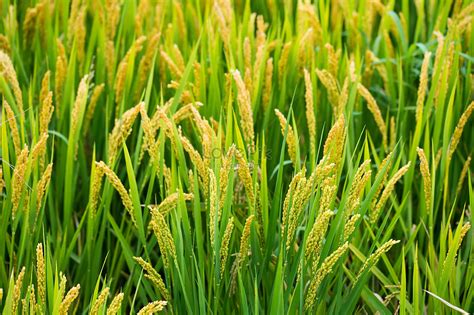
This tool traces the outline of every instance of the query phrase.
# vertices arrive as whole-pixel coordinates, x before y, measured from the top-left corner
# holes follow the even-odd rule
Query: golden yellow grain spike
[[[423,115],[423,110],[426,93],[426,92],[428,85],[428,69],[430,61],[431,53],[432,52],[425,52],[421,70],[420,79],[420,83],[419,85],[416,106],[416,120],[417,124],[421,123],[421,122]]]
[[[448,146],[447,161],[450,162],[462,135],[464,127],[468,121],[471,115],[474,110],[474,101],[472,101],[464,112],[461,116],[455,129]]]
[[[140,257],[134,257],[133,256],[134,260],[148,273],[144,276],[148,279],[159,289],[160,293],[166,300],[170,300],[170,295],[160,274],[155,270],[151,264],[145,261]]]
[[[143,47],[143,43],[145,42],[146,38],[145,36],[142,36],[135,40],[135,42],[131,46],[119,64],[116,73],[114,88],[115,92],[116,111],[116,115],[118,115],[121,101],[122,101],[125,90],[125,86],[127,77],[128,66],[130,59],[133,54],[137,54],[141,51]]]
[[[289,214],[291,204],[296,197],[295,195],[297,186],[304,177],[305,179],[306,169],[303,165],[303,168],[295,175],[291,181],[287,192],[284,200],[282,218],[282,230],[284,230],[289,220],[288,216]]]
[[[279,81],[282,81],[283,76],[285,73],[286,68],[288,63],[289,55],[292,47],[292,43],[291,41],[284,44],[282,50],[279,60],[278,65],[278,77]]]
[[[59,117],[60,109],[60,105],[62,98],[63,88],[66,80],[67,72],[67,66],[68,68],[66,54],[64,46],[61,41],[62,40],[57,39],[56,42],[57,55],[55,69],[55,89],[56,113]]]
[[[49,70],[44,74],[41,84],[41,87],[39,95],[39,100],[38,100],[41,105],[43,104],[50,90],[50,76],[51,74]]]
[[[19,206],[23,189],[26,185],[26,181],[25,177],[28,164],[28,157],[29,151],[26,145],[20,153],[17,158],[16,165],[14,170],[11,184],[12,188],[12,194],[11,198],[12,206],[12,219],[14,220]]]
[[[314,108],[313,91],[311,78],[309,73],[305,67],[304,72],[305,85],[306,93],[305,91],[306,112],[306,116],[309,134],[310,146],[310,156],[315,158],[316,150],[316,121],[314,112]]]
[[[219,208],[222,209],[224,205],[225,199],[227,195],[227,189],[229,182],[229,175],[231,170],[233,158],[236,150],[234,143],[228,150],[226,155],[222,157],[222,162],[219,174],[220,191],[220,195]]]
[[[138,100],[142,93],[146,83],[148,79],[149,73],[151,69],[154,57],[158,50],[159,41],[161,37],[161,33],[158,32],[152,36],[148,41],[147,47],[145,51],[144,55],[140,61],[138,69],[138,81],[136,87],[135,101],[139,101]],[[147,1],[143,1],[139,3],[145,2],[149,2]]]
[[[397,171],[393,177],[389,180],[378,201],[375,207],[375,208],[370,215],[370,220],[372,224],[376,223],[382,209],[389,197],[399,179],[407,172],[410,166],[411,162],[409,162],[404,166]]]
[[[369,159],[363,162],[359,167],[355,175],[354,175],[352,183],[349,191],[349,195],[346,203],[346,207],[345,212],[346,216],[350,215],[353,211],[357,209],[360,203],[360,196],[367,183],[371,177],[372,170],[371,172],[370,166],[371,160]]]
[[[124,297],[124,293],[120,293],[116,295],[107,309],[107,315],[113,315],[117,314],[120,310],[122,301]]]
[[[337,81],[331,73],[326,70],[322,70],[316,69],[316,73],[318,77],[321,82],[325,87],[327,89],[329,102],[332,106],[334,115],[337,117],[337,113],[339,112],[338,105],[339,107],[339,89],[337,83]]]
[[[431,210],[431,178],[429,166],[424,150],[418,147],[417,150],[418,155],[420,159],[420,169],[423,179],[423,185],[425,198],[426,210],[428,214]]]
[[[36,253],[36,263],[37,282],[38,292],[41,305],[44,306],[46,305],[46,273],[43,249],[42,243],[37,244]]]
[[[325,234],[329,225],[329,219],[335,214],[329,210],[325,210],[321,209],[314,223],[308,236],[307,241],[305,245],[305,258],[308,262],[312,259],[315,261],[319,261],[319,257],[323,242]]]
[[[463,187],[463,183],[466,176],[469,170],[469,168],[471,160],[471,156],[469,156],[466,160],[463,166],[458,182],[455,196],[459,196],[459,194],[461,191]],[[1,193],[1,188],[0,191]],[[1,168],[0,170],[1,172]],[[0,177],[1,179],[1,175]]]
[[[84,126],[84,134],[87,132],[91,121],[94,115],[97,103],[105,87],[105,83],[103,83],[96,86],[95,87],[92,92],[86,114],[85,119]]]
[[[390,250],[392,246],[400,242],[401,241],[391,239],[378,248],[375,252],[375,253],[371,254],[368,259],[364,262],[363,266],[361,267],[354,283],[355,284],[363,273],[369,269],[372,266],[377,263],[381,256]]]
[[[169,269],[171,267],[170,263],[176,261],[176,250],[174,240],[169,227],[163,215],[159,212],[152,209],[151,211],[152,217],[151,225],[154,232],[158,240],[158,241],[162,255],[165,268]]]
[[[48,133],[46,132],[42,134],[41,134],[40,138],[33,148],[32,147],[31,156],[31,160],[34,164],[37,160],[41,160],[43,158],[46,151],[46,146],[48,137]]]
[[[140,315],[149,315],[154,314],[157,312],[163,311],[166,305],[167,305],[167,301],[155,301],[148,304],[141,309],[140,310],[137,314]]]
[[[164,215],[168,214],[170,211],[176,207],[179,197],[180,193],[179,192],[175,192],[166,197],[159,205],[151,205],[150,204],[149,209],[158,211]],[[184,200],[187,201],[193,200],[194,196],[192,193],[183,193],[182,195]]]
[[[328,52],[328,60],[329,66],[328,64],[329,71],[333,77],[337,77],[337,74],[339,66],[339,62],[342,51],[339,49],[336,51],[333,46],[329,43],[328,42],[325,46]]]
[[[328,162],[335,163],[337,168],[341,161],[344,149],[345,143],[345,136],[346,132],[345,127],[345,120],[344,115],[340,115],[337,120],[331,128],[326,139],[324,146],[323,152],[324,156],[328,158]]]
[[[132,131],[132,127],[138,114],[140,110],[145,104],[142,102],[130,109],[125,112],[120,119],[116,121],[113,129],[109,136],[108,157],[108,164],[113,165],[117,156],[119,150],[122,146],[123,142],[128,138]]]
[[[11,138],[12,138],[15,150],[15,154],[18,156],[20,153],[21,149],[21,145],[20,134],[17,126],[16,117],[13,111],[8,103],[4,97],[3,102],[3,106],[5,110],[6,114],[7,121],[11,131]]]
[[[108,38],[108,39],[113,40],[115,36],[118,22],[119,24],[120,18],[120,11],[121,1],[117,0],[105,0],[105,5],[107,17],[106,22],[106,34]]]
[[[42,100],[40,109],[39,126],[39,133],[42,134],[48,131],[48,126],[51,120],[53,114],[54,108],[52,104],[53,100],[53,96],[51,91],[48,91]]]
[[[351,236],[355,229],[355,226],[358,220],[360,219],[361,215],[359,214],[355,214],[348,220],[344,226],[344,230],[343,237],[344,241],[347,241],[350,236]]]
[[[329,256],[324,260],[319,269],[315,270],[318,266],[313,263],[313,269],[315,273],[310,281],[310,284],[305,299],[304,308],[306,311],[311,310],[316,300],[316,296],[317,290],[323,279],[330,273],[331,273],[334,266],[341,257],[347,250],[349,246],[347,242],[341,246],[337,249]]]
[[[221,270],[220,275],[222,281],[224,273],[225,272],[228,255],[230,242],[232,236],[233,228],[234,228],[233,217],[230,217],[226,226],[226,227],[223,238],[222,239],[220,250],[220,257],[221,261],[220,266]]]
[[[251,225],[256,215],[250,215],[246,220],[241,237],[240,243],[240,247],[239,252],[233,266],[231,274],[231,294],[235,293],[236,285],[236,278],[239,270],[249,254],[250,246],[250,241]]]
[[[80,284],[77,284],[77,285],[71,288],[66,295],[62,301],[59,308],[59,314],[62,315],[67,315],[70,307],[75,300],[79,295],[80,288]]]
[[[71,113],[71,125],[70,129],[71,135],[76,135],[80,128],[78,124],[80,119],[79,119],[81,114],[82,108],[85,104],[88,96],[88,79],[90,78],[86,74],[81,80],[77,92],[76,99],[75,99]]]
[[[18,80],[17,75],[12,62],[10,58],[7,54],[0,50],[0,74],[4,76],[6,80],[12,87],[15,98],[16,104],[21,117],[23,117],[24,113],[23,111],[24,109],[23,104],[22,93],[19,84]]]
[[[293,165],[296,165],[297,161],[297,143],[295,135],[292,127],[287,121],[284,115],[277,109],[275,109],[275,113],[280,123],[281,131],[284,137],[286,131],[286,140],[288,148],[288,152]]]
[[[449,252],[453,251],[455,253],[454,260],[455,261],[457,254],[458,251],[462,243],[462,241],[471,227],[471,223],[467,222],[461,227],[461,229],[458,242],[457,242],[452,245],[450,241],[450,247]],[[446,269],[448,262],[449,258],[448,254],[443,263],[442,269],[440,274],[444,275],[447,272]]]
[[[392,150],[395,148],[396,140],[396,126],[395,117],[393,116],[391,117],[390,118],[390,150]]]
[[[97,298],[92,306],[90,313],[91,315],[95,315],[99,314],[99,311],[101,308],[105,303],[108,297],[110,289],[107,287],[105,287],[101,292]]]
[[[238,106],[240,117],[240,121],[242,128],[244,137],[249,147],[253,152],[254,144],[254,131],[253,114],[252,110],[250,94],[246,87],[238,70],[233,70],[232,74],[237,86],[238,94]]]
[[[235,156],[238,164],[237,169],[237,173],[245,188],[249,204],[253,209],[255,201],[255,197],[252,177],[249,165],[243,156],[240,150],[235,150]]]
[[[1,34],[0,35],[0,51],[2,51],[6,53],[7,55],[11,55],[11,48],[8,39],[5,35]]]
[[[95,162],[96,168],[100,169],[105,175],[114,188],[116,189],[120,196],[123,204],[126,209],[130,215],[134,225],[137,226],[133,210],[133,204],[130,196],[128,192],[121,181],[115,173],[102,161],[98,162]]]
[[[210,241],[212,250],[214,251],[215,239],[215,232],[216,228],[219,224],[220,218],[220,208],[218,208],[218,202],[216,177],[212,169],[209,169],[209,196],[210,194],[209,203],[209,225]]]
[[[25,274],[25,267],[23,267],[17,277],[16,281],[14,282],[13,295],[11,309],[11,314],[17,314],[18,303],[19,303],[21,296],[21,291],[23,283],[23,279]]]
[[[367,107],[374,117],[376,123],[382,136],[383,141],[383,145],[387,150],[387,128],[381,112],[375,100],[369,90],[359,83],[358,86],[358,91],[361,96],[365,99],[367,103]]]
[[[179,79],[182,77],[183,73],[181,69],[176,64],[170,56],[163,50],[161,50],[160,53],[161,56],[168,66],[170,70],[170,71],[175,79]]]
[[[271,98],[272,92],[273,69],[273,58],[269,58],[267,61],[265,71],[265,80],[264,84],[262,100],[263,104],[263,107],[265,111],[270,105]]]
[[[38,182],[37,187],[37,198],[36,203],[37,201],[36,210],[36,215],[38,216],[43,200],[43,197],[46,192],[47,189],[51,178],[53,162],[46,167],[46,169]]]

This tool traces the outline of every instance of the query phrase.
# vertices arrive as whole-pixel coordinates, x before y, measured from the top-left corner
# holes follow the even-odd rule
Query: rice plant
[[[474,145],[474,62],[473,2],[460,0],[255,1],[229,0],[71,0],[0,1],[0,309],[5,314],[150,314],[160,312],[174,314],[466,314],[474,312],[474,245],[471,227],[474,193],[471,161]]]

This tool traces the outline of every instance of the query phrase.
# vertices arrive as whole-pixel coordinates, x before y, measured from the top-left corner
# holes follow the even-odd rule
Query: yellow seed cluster
[[[107,315],[113,315],[117,314],[120,310],[123,298],[124,298],[124,294],[122,293],[120,293],[116,295],[109,306],[107,310]]]
[[[36,162],[34,161],[42,160],[46,151],[46,146],[48,137],[48,133],[46,132],[42,134],[41,134],[40,138],[33,148],[32,147],[31,155],[32,163]]]
[[[36,209],[36,213],[38,216],[41,206],[42,202],[50,181],[51,179],[53,163],[50,163],[46,168],[37,185],[37,198],[36,202],[37,202]]]
[[[359,83],[357,88],[360,95],[365,99],[367,103],[367,107],[374,117],[376,123],[382,135],[383,143],[384,147],[387,148],[387,128],[385,122],[378,106],[375,100],[369,90],[361,84]]]
[[[345,128],[345,120],[344,115],[340,115],[335,123],[330,130],[326,139],[323,152],[325,157],[327,157],[329,162],[334,163],[338,166],[341,161],[343,157],[343,152],[345,144],[346,129]]]
[[[310,284],[306,295],[305,300],[304,306],[305,310],[310,310],[313,306],[316,299],[316,294],[319,287],[322,281],[327,275],[331,273],[334,266],[341,257],[347,250],[349,246],[347,242],[346,242],[325,259],[313,277],[310,281]],[[316,265],[314,263],[312,268],[314,269]]]
[[[345,242],[350,236],[351,236],[354,231],[356,226],[355,226],[361,216],[360,214],[355,214],[348,220],[344,226],[344,233],[343,238]]]
[[[76,98],[72,108],[71,117],[71,121],[70,134],[76,136],[81,126],[78,125],[82,114],[81,114],[85,108],[87,98],[88,88],[88,74],[81,79],[77,92]]]
[[[56,112],[59,116],[59,109],[62,98],[63,88],[66,80],[67,74],[67,69],[68,65],[64,46],[61,41],[62,40],[57,39],[57,56],[55,70],[56,68],[55,75],[55,90],[56,105],[57,109]]]
[[[233,70],[232,74],[237,86],[238,94],[238,107],[241,119],[241,126],[243,131],[244,137],[251,149],[253,149],[254,143],[253,115],[250,94],[246,87],[238,70]]]
[[[233,217],[230,217],[226,226],[226,227],[223,238],[222,239],[220,250],[220,266],[221,270],[220,275],[221,279],[223,279],[224,274],[228,256],[229,251],[229,247],[231,239],[234,226]]]
[[[105,175],[114,188],[116,189],[120,196],[123,204],[130,215],[134,225],[137,226],[133,209],[133,203],[130,196],[128,192],[121,181],[112,169],[111,169],[102,161],[96,163],[96,168],[101,170]]]
[[[219,179],[220,187],[219,189],[220,193],[220,197],[219,208],[222,209],[224,205],[225,199],[227,194],[227,190],[229,182],[229,177],[232,165],[232,161],[236,150],[235,145],[232,145],[228,150],[226,155],[222,157],[222,163],[219,174],[220,178]]]
[[[426,52],[423,60],[420,77],[420,81],[418,89],[418,93],[416,105],[416,118],[417,124],[421,122],[423,114],[423,109],[426,92],[428,85],[428,70],[431,54],[431,52]]]
[[[85,118],[85,122],[84,125],[86,126],[85,131],[87,131],[87,129],[94,115],[97,103],[105,87],[104,83],[98,85],[94,88],[92,93],[90,99]]]
[[[345,209],[346,216],[352,213],[356,209],[357,209],[360,203],[360,196],[367,183],[371,177],[371,173],[370,166],[371,161],[370,159],[363,162],[359,167],[356,173],[353,178],[347,201],[346,211]]]
[[[16,281],[14,282],[13,295],[11,309],[11,314],[17,314],[18,303],[19,303],[21,296],[21,292],[23,284],[24,274],[25,276],[25,267],[23,267],[17,277]]]
[[[249,165],[243,156],[243,155],[239,150],[235,150],[235,155],[238,165],[237,173],[239,177],[245,188],[248,200],[250,206],[253,207],[255,201],[255,197],[252,177]]]
[[[471,115],[474,110],[474,101],[472,101],[464,112],[461,116],[455,129],[448,146],[448,150],[447,157],[448,163],[450,162],[454,153],[459,142],[464,129],[464,127],[467,123]]]
[[[152,216],[151,226],[158,241],[164,264],[165,268],[170,269],[171,267],[171,262],[176,262],[176,250],[173,237],[170,230],[168,225],[164,217],[161,213],[157,211],[151,210]]]
[[[169,293],[161,276],[152,266],[152,265],[145,261],[140,257],[134,257],[134,260],[148,273],[144,276],[148,279],[158,288],[161,294],[166,300],[170,300],[170,296]]]
[[[316,73],[319,79],[325,87],[327,89],[329,101],[333,108],[333,111],[336,117],[339,112],[338,105],[339,107],[339,89],[337,83],[337,81],[331,73],[326,70],[322,70],[316,69]]]
[[[37,271],[36,269],[37,275],[37,281],[38,291],[40,302],[44,307],[46,304],[46,271],[44,258],[43,247],[41,243],[40,242],[37,246],[36,253]]]
[[[137,314],[140,315],[150,315],[160,311],[164,310],[165,306],[167,305],[167,301],[155,301],[148,304],[141,309],[140,310]]]
[[[431,207],[431,176],[428,162],[425,154],[423,149],[419,148],[417,148],[417,152],[420,159],[420,169],[423,179],[423,184],[425,199],[426,209],[429,214]]]
[[[59,308],[59,314],[62,315],[67,315],[68,311],[72,304],[79,295],[80,288],[79,284],[70,289],[62,301]]]
[[[305,93],[306,111],[306,117],[308,128],[310,144],[310,153],[313,158],[316,153],[316,122],[314,110],[313,91],[312,83],[310,75],[306,68],[304,70],[305,87],[306,91]]]
[[[400,242],[401,241],[391,239],[378,248],[375,252],[375,253],[371,254],[368,259],[364,262],[363,266],[361,267],[354,283],[355,284],[364,272],[368,270],[371,266],[375,265],[382,255],[389,251],[393,245],[394,245]]]
[[[370,216],[370,219],[371,223],[376,223],[377,219],[378,219],[382,209],[389,197],[395,187],[395,185],[402,176],[409,170],[411,162],[410,162],[404,166],[397,171],[394,175],[388,182],[379,199],[373,211]]]
[[[275,109],[275,113],[280,123],[280,125],[283,136],[285,136],[285,132],[286,134],[286,140],[288,147],[288,151],[290,158],[295,166],[297,161],[297,156],[296,152],[297,144],[296,138],[292,127],[287,121],[284,115],[277,109]]]
[[[90,314],[95,315],[99,314],[99,312],[101,308],[105,303],[108,297],[110,289],[107,287],[105,287],[101,292],[94,303],[91,309]]]
[[[21,148],[20,134],[17,127],[16,118],[14,113],[7,101],[4,98],[3,103],[3,108],[5,109],[7,121],[11,131],[11,135],[13,142],[15,150],[15,154],[18,156],[20,154]]]
[[[6,80],[12,87],[15,98],[16,104],[20,114],[23,118],[24,112],[22,93],[19,84],[16,72],[13,66],[13,64],[9,56],[4,52],[0,50],[0,74],[4,76]]]
[[[117,157],[119,149],[132,131],[132,127],[138,114],[144,103],[141,103],[126,111],[119,120],[115,122],[115,126],[109,136],[108,159],[108,164],[113,165]]]
[[[168,214],[171,210],[175,208],[179,199],[180,193],[176,192],[169,195],[158,205],[151,205],[148,207],[152,210],[154,210],[158,211],[164,215]],[[192,193],[183,193],[182,196],[185,201],[188,201],[193,200],[194,196]]]
[[[335,214],[329,210],[324,210],[319,213],[308,236],[306,243],[305,252],[305,257],[309,262],[312,258],[315,261],[319,261],[319,257],[324,236],[328,227],[330,218]]]
[[[11,186],[12,186],[12,194],[11,198],[12,206],[12,218],[14,221],[21,199],[21,197],[24,187],[26,187],[26,181],[25,177],[27,169],[29,151],[27,146],[20,152],[20,153],[17,159],[16,165],[13,174]]]
[[[463,187],[463,184],[467,174],[468,173],[471,160],[471,156],[469,156],[466,160],[464,164],[461,172],[459,178],[456,191],[456,195],[457,197],[460,193]],[[0,171],[1,173],[1,168]],[[1,193],[1,188],[0,191]],[[1,175],[0,177],[1,179]]]
[[[209,203],[209,231],[211,247],[214,252],[215,240],[215,235],[216,225],[218,226],[220,218],[220,208],[218,208],[217,200],[218,200],[217,192],[217,188],[216,177],[212,169],[209,169],[209,196],[210,194]]]

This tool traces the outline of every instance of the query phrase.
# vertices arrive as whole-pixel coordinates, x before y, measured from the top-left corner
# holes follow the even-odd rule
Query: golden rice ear
[[[163,311],[166,305],[167,305],[167,301],[155,301],[148,304],[141,309],[140,310],[137,314],[140,315],[144,315],[153,314],[157,312]]]
[[[62,301],[60,305],[59,312],[59,314],[63,314],[66,315],[73,302],[78,298],[80,289],[80,284],[77,284],[77,285],[71,288],[66,295]]]
[[[297,165],[297,143],[292,126],[288,123],[284,115],[277,109],[275,109],[275,113],[280,123],[281,131],[284,137],[286,130],[288,130],[286,134],[286,140],[288,148],[288,151],[290,158],[294,165]]]
[[[431,177],[429,165],[424,150],[420,148],[417,148],[417,152],[420,159],[420,169],[422,176],[423,180],[423,184],[425,199],[425,204],[426,212],[429,213],[431,209]]]
[[[254,130],[253,115],[251,103],[251,99],[250,94],[246,87],[238,70],[233,70],[232,74],[236,83],[238,92],[238,106],[241,119],[240,121],[243,131],[244,137],[247,143],[253,151],[254,145]]]
[[[124,295],[123,293],[120,293],[116,295],[107,309],[107,315],[113,315],[117,314],[120,310]]]
[[[372,95],[366,87],[359,83],[357,87],[359,94],[365,99],[367,103],[367,107],[374,117],[376,123],[382,136],[383,144],[384,148],[387,149],[387,128],[384,120],[380,110],[375,100]]]
[[[464,127],[467,123],[471,115],[474,110],[474,101],[472,101],[464,112],[461,116],[456,127],[449,143],[447,157],[448,165],[451,160],[454,153],[459,142],[464,129]]]

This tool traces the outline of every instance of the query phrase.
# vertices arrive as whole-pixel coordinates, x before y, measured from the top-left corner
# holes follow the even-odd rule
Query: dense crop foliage
[[[0,308],[4,314],[100,314],[165,312],[175,314],[350,314],[357,313],[442,314],[474,312],[474,246],[471,226],[474,197],[471,157],[474,148],[473,3],[461,0],[369,0],[345,1],[141,0],[0,1]]]

